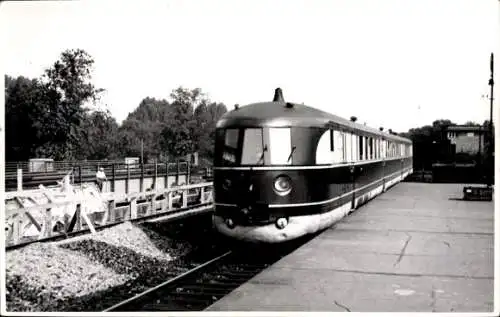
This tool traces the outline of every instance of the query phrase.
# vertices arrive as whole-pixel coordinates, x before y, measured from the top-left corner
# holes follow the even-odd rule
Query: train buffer
[[[209,311],[288,311],[419,312],[494,312],[494,206],[492,201],[471,202],[463,200],[463,185],[447,184],[401,183],[359,209],[332,228],[326,230],[303,246],[274,264],[208,308]]]

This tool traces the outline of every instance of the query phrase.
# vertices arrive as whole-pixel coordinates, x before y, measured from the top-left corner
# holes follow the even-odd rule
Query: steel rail
[[[232,254],[232,251],[228,251],[223,254],[212,259],[192,269],[166,281],[160,284],[146,290],[132,297],[118,303],[104,310],[103,312],[109,312],[114,310],[117,308],[122,307],[136,300],[149,294],[178,280],[192,274],[197,272],[201,269]]]

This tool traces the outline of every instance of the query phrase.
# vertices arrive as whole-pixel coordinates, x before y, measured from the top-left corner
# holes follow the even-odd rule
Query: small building
[[[488,130],[487,127],[479,126],[463,126],[450,126],[446,128],[446,134],[447,138],[455,149],[456,154],[460,153],[475,154],[485,154],[485,138],[487,135]]]
[[[34,158],[29,160],[28,171],[29,172],[50,172],[54,171],[54,160],[50,158]]]

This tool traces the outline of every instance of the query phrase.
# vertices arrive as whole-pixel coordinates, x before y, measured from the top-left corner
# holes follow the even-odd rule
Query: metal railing
[[[111,190],[114,190],[115,180],[141,179],[141,185],[143,179],[150,177],[156,179],[160,177],[166,177],[170,175],[189,175],[186,183],[188,183],[191,175],[199,176],[206,180],[210,180],[212,169],[202,169],[198,167],[193,167],[187,162],[152,163],[150,164],[127,164],[122,162],[106,161],[87,161],[83,162],[46,162],[48,167],[41,169],[39,167],[35,173],[30,166],[30,162],[6,162],[5,175],[5,187],[7,191],[36,188],[41,184],[46,186],[55,185],[65,175],[70,174],[72,184],[78,184],[89,182],[95,182],[95,178],[98,168],[102,167],[106,175],[108,181],[113,184]],[[23,172],[18,176],[19,169]]]

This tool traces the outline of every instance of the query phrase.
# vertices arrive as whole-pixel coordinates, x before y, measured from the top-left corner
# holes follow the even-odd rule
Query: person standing
[[[102,168],[99,168],[96,174],[96,181],[100,192],[102,192],[104,182],[107,180],[106,176],[104,172],[104,168],[100,167]]]

